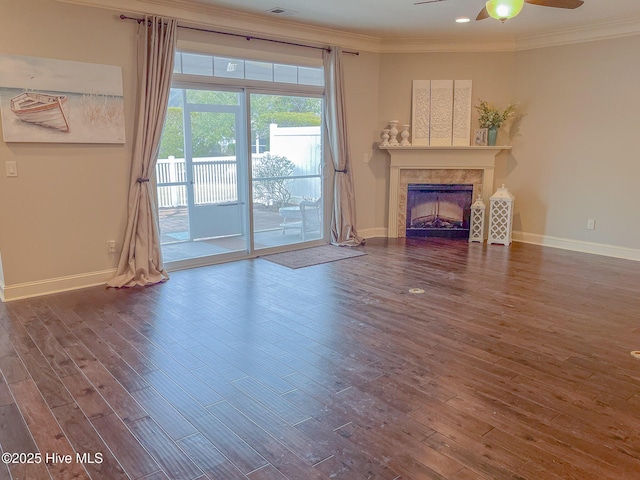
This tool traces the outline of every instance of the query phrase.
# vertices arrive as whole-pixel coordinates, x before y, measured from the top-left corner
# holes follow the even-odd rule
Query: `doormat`
[[[315,247],[287,252],[268,255],[261,257],[266,260],[293,269],[297,269],[320,264],[366,255],[367,253],[356,247],[342,247],[331,245],[326,245]]]

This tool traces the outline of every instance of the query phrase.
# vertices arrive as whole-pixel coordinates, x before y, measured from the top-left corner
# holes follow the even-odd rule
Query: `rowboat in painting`
[[[69,133],[70,129],[66,109],[67,97],[64,95],[56,95],[44,93],[28,91],[20,94],[10,99],[10,109],[20,120]]]

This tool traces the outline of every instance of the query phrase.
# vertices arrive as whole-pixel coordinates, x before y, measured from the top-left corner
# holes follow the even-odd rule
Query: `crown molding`
[[[374,52],[380,52],[381,39],[377,37],[353,33],[324,27],[312,26],[284,18],[270,19],[263,16],[193,2],[189,0],[55,0],[59,2],[88,6],[116,11],[120,13],[139,14],[150,14],[173,17],[185,25],[211,28],[233,33],[238,33],[269,37],[279,40],[295,42],[305,42],[315,46],[323,46],[338,45],[344,48]]]
[[[518,51],[625,37],[640,34],[640,18],[635,18],[569,29],[513,38],[498,38],[476,37],[472,38],[446,37],[399,38],[370,36],[323,27],[313,26],[285,18],[271,18],[185,0],[55,0],[62,3],[90,6],[130,14],[152,14],[176,18],[184,24],[223,30],[232,33],[250,33],[254,35],[295,42],[303,41],[315,46],[339,45],[344,48],[379,53],[415,53],[498,52]]]
[[[640,35],[640,17],[636,17],[620,21],[608,22],[565,30],[534,35],[517,37],[515,44],[515,50],[520,51],[541,48],[564,45],[620,38],[637,35]]]
[[[392,53],[396,54],[403,53],[468,53],[491,52],[507,52],[515,50],[515,40],[479,38],[450,39],[446,39],[434,37],[426,37],[424,38],[399,38],[393,39],[389,38],[381,39],[380,49],[376,53]]]

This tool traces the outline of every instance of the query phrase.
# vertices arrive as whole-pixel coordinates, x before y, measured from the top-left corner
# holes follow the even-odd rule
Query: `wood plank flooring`
[[[295,270],[259,259],[175,272],[168,283],[154,287],[124,290],[96,288],[0,304],[0,442],[2,453],[41,455],[42,463],[0,463],[0,479],[214,479],[218,480],[507,479],[640,479],[640,362],[629,353],[640,348],[640,263],[522,244],[489,247],[457,241],[373,239],[365,245],[366,256]],[[413,287],[425,290],[420,294],[408,293]]]

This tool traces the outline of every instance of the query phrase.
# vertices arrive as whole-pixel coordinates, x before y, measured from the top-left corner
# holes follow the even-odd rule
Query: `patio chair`
[[[287,229],[299,229],[301,232],[302,240],[306,240],[309,233],[321,233],[322,225],[321,198],[314,201],[304,200],[296,207],[285,207],[278,210],[282,217],[284,222],[280,224],[285,234]]]
[[[300,203],[301,227],[302,240],[306,240],[308,234],[314,233],[318,233],[321,238],[322,222],[322,211],[321,198],[314,201],[309,201],[305,200]]]
[[[302,228],[301,213],[299,206],[288,206],[279,208],[279,214],[283,220],[280,226],[282,230],[283,235],[286,234],[287,229],[292,229],[297,230]]]

